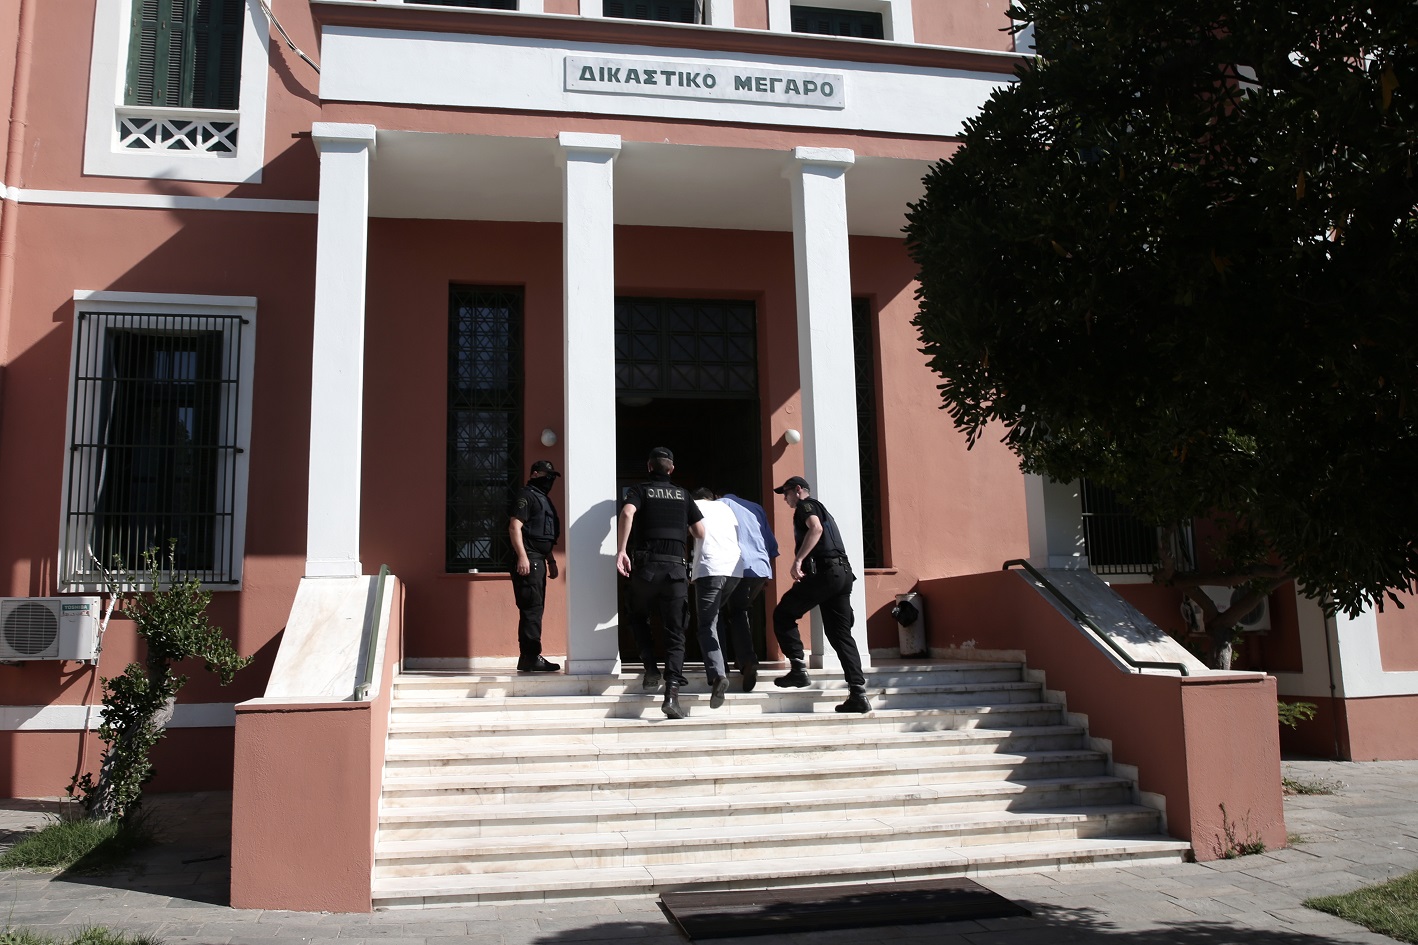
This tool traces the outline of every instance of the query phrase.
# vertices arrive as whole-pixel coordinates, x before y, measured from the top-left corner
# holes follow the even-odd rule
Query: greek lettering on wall
[[[772,70],[732,64],[593,58],[568,56],[565,60],[565,88],[573,92],[666,97],[686,99],[838,109],[845,108],[844,76],[840,74]]]

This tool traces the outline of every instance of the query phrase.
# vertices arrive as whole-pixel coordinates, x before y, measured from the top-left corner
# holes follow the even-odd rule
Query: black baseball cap
[[[809,483],[803,477],[797,476],[793,476],[784,482],[782,486],[775,488],[773,491],[778,494],[783,494],[789,489],[795,487],[801,487],[805,489],[811,490]]]
[[[550,460],[543,459],[537,461],[532,464],[531,469],[531,474],[541,474],[555,478],[561,475],[555,468]]]
[[[655,447],[649,451],[648,459],[653,460],[659,458],[663,458],[668,460],[673,464],[674,458],[672,451],[668,448],[664,447]]]

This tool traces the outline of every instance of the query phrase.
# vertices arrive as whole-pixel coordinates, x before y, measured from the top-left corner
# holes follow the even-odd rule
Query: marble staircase
[[[1109,772],[1109,760],[1016,663],[954,662],[877,667],[869,676],[870,715],[841,715],[832,710],[847,694],[841,675],[814,670],[811,689],[781,690],[771,685],[775,670],[764,666],[756,692],[740,693],[736,674],[725,704],[714,711],[700,672],[680,698],[690,717],[672,722],[660,714],[660,695],[640,693],[637,676],[403,674],[396,679],[376,846],[374,906],[388,908],[657,893],[675,889],[743,888],[970,875],[1124,862],[1183,860],[1189,846],[1162,836],[1158,810],[1136,804],[1134,784]]]

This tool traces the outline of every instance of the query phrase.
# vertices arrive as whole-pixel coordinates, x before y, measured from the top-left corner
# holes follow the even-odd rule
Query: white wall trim
[[[0,706],[0,731],[70,731],[97,730],[101,722],[102,705],[46,705],[42,706]],[[175,707],[168,728],[229,728],[235,725],[235,707],[233,703],[178,703]]]
[[[1410,696],[1418,694],[1418,671],[1390,672],[1384,670],[1377,623],[1377,614],[1371,608],[1352,618],[1340,612],[1334,619],[1338,661],[1342,674],[1342,694],[1347,698],[1358,698],[1384,696]]]
[[[257,0],[246,0],[238,116],[237,149],[233,156],[216,156],[167,151],[137,151],[117,148],[116,112],[122,105],[129,40],[129,18],[132,0],[96,0],[84,151],[84,173],[99,176],[170,179],[234,183],[241,182],[260,183],[263,168],[269,63],[269,24]]]
[[[4,190],[5,199],[21,204],[130,209],[195,210],[300,214],[315,214],[318,209],[317,201],[310,201],[124,193],[27,189],[11,187]]]
[[[915,42],[911,0],[804,0],[803,5],[827,8],[882,13],[885,41],[902,44],[911,44]],[[769,0],[769,30],[773,32],[790,33],[792,0]]]

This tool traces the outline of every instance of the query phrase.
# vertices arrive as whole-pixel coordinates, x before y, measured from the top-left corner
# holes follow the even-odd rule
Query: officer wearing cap
[[[823,504],[811,496],[809,482],[795,475],[775,490],[794,512],[795,556],[789,573],[794,583],[782,598],[773,613],[774,633],[783,652],[790,662],[790,672],[774,681],[778,687],[809,687],[803,646],[797,624],[814,606],[820,609],[826,637],[838,655],[850,691],[847,699],[835,711],[867,713],[871,707],[866,697],[865,679],[857,646],[851,632],[855,617],[849,600],[854,577],[837,524]]]
[[[541,646],[541,625],[545,602],[546,581],[559,575],[552,550],[560,535],[561,527],[556,510],[548,495],[559,474],[549,460],[538,460],[532,464],[530,477],[525,486],[515,491],[509,515],[509,536],[516,560],[511,580],[519,613],[518,632],[519,655],[518,672],[558,672],[560,665],[543,658]]]
[[[687,491],[669,480],[674,468],[672,451],[661,446],[651,450],[647,462],[648,479],[626,490],[617,521],[618,546],[616,564],[620,574],[631,579],[627,595],[629,618],[645,667],[642,688],[653,693],[662,683],[649,622],[652,607],[659,610],[666,638],[664,715],[675,720],[685,716],[678,702],[679,688],[688,683],[682,674],[688,618],[688,575],[685,547],[687,537],[704,538],[702,514]]]

